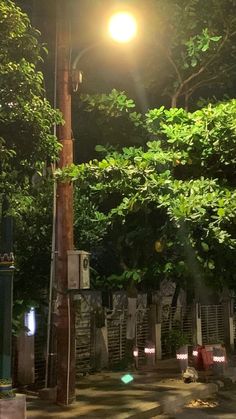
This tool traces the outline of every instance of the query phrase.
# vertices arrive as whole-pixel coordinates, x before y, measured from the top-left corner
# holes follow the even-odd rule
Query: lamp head
[[[127,12],[118,12],[111,16],[108,27],[109,33],[112,39],[119,43],[125,43],[129,42],[136,36],[137,32],[137,22],[135,18],[131,13]]]

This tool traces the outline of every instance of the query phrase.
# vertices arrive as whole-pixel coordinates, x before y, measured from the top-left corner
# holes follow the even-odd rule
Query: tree
[[[114,89],[108,94],[98,94],[92,95],[84,94],[79,97],[82,116],[80,129],[82,133],[82,145],[80,141],[75,145],[77,153],[75,153],[76,162],[81,162],[87,160],[88,156],[91,158],[96,157],[97,144],[101,145],[100,150],[102,146],[121,147],[128,144],[133,145],[140,145],[144,143],[146,134],[141,128],[139,122],[141,115],[137,112],[137,108],[134,100],[128,98],[125,92],[120,92]],[[86,113],[86,118],[83,117]]]
[[[48,186],[43,187],[47,179],[39,181],[47,172],[46,167],[58,157],[59,144],[52,132],[53,124],[58,124],[62,122],[61,113],[52,109],[49,103],[45,98],[42,73],[37,70],[37,66],[42,61],[42,56],[45,52],[45,47],[39,43],[39,32],[31,26],[28,18],[11,0],[0,0],[0,27],[1,31],[0,48],[0,130],[1,134],[0,143],[1,152],[0,157],[1,170],[0,175],[0,202],[2,203],[3,198],[7,198],[11,214],[15,217],[15,229],[17,238],[21,237],[20,229],[26,226],[26,219],[28,223],[28,232],[32,227],[33,220],[40,211],[43,215],[45,209],[44,205],[40,210],[38,206],[42,193],[48,192]],[[17,253],[21,246],[20,241],[15,243],[16,249],[16,261],[26,257],[27,252],[32,245],[28,240],[24,249],[21,248],[21,254]],[[38,229],[44,229],[43,225]],[[23,267],[18,264],[18,268]],[[29,292],[33,289],[29,288]]]
[[[39,44],[38,39],[39,35],[38,31],[32,28],[26,15],[21,12],[11,1],[1,1],[0,6],[0,12],[1,38],[0,43],[1,53],[0,76],[0,102],[1,106],[0,111],[1,143],[4,150],[8,150],[8,161],[11,156],[11,171],[16,170],[22,177],[18,176],[18,184],[24,181],[24,173],[31,174],[38,170],[40,172],[45,165],[45,161],[50,157],[51,160],[57,157],[59,145],[56,139],[52,134],[52,127],[54,123],[61,123],[61,118],[57,111],[53,110],[50,105],[44,97],[45,93],[43,87],[43,77],[42,73],[36,70],[37,64],[42,60],[41,55],[43,51],[43,47]]]
[[[236,6],[235,0],[210,0],[206,2],[202,0],[149,0],[141,5],[149,31],[146,38],[150,44],[152,54],[147,46],[147,69],[152,87],[157,86],[159,78],[163,79],[163,70],[167,76],[165,77],[163,94],[170,97],[171,106],[175,107],[179,104],[188,109],[191,98],[197,99],[202,94],[215,95],[219,97],[230,91],[234,79],[235,82],[235,58],[236,20],[235,16]]]
[[[103,151],[105,157],[101,160],[96,160],[70,168],[58,175],[75,180],[77,198],[75,204],[77,235],[85,237],[85,232],[100,226],[95,243],[102,242],[105,252],[112,248],[119,259],[119,269],[109,279],[119,285],[128,279],[132,279],[144,284],[157,287],[159,282],[165,278],[173,279],[192,292],[199,292],[199,285],[204,277],[206,282],[222,286],[223,282],[232,286],[235,279],[235,269],[234,254],[236,244],[235,240],[236,200],[235,181],[236,161],[232,153],[236,140],[235,134],[236,100],[215,105],[211,105],[191,113],[181,109],[167,109],[163,108],[150,110],[146,115],[135,119],[150,138],[145,147],[133,147],[125,148],[121,151]],[[88,200],[90,210],[82,228],[77,220],[81,218],[80,203]],[[87,247],[94,245],[87,241]]]

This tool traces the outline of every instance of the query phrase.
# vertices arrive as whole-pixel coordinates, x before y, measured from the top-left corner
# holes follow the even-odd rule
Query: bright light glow
[[[137,23],[135,18],[130,13],[126,12],[120,12],[115,14],[110,18],[109,25],[109,32],[112,39],[120,43],[125,43],[130,41],[136,36],[137,30]]]
[[[198,356],[198,351],[197,350],[193,350],[192,355],[196,357]]]
[[[35,313],[35,309],[33,308],[31,308],[29,312],[25,314],[24,323],[24,324],[27,329],[27,335],[29,336],[33,336],[35,334],[36,326]]]
[[[225,361],[225,357],[223,356],[213,356],[213,362],[220,363],[224,363]]]
[[[134,377],[130,374],[125,374],[125,375],[121,377],[121,381],[125,384],[127,384],[133,381]]]
[[[188,359],[188,354],[176,354],[176,358],[179,360],[183,360]]]
[[[145,354],[155,354],[155,347],[145,347],[144,350]]]
[[[138,349],[134,349],[133,351],[133,355],[134,357],[138,357]]]

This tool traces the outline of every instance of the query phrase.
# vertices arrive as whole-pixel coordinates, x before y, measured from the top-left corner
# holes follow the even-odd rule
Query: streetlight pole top
[[[128,43],[134,39],[137,34],[137,21],[134,15],[129,12],[125,11],[119,11],[112,15],[109,20],[108,25],[108,31],[109,37],[118,43],[123,44]],[[72,88],[73,92],[77,92],[79,86],[82,82],[82,72],[78,69],[78,65],[83,56],[100,45],[104,43],[104,41],[99,41],[101,42],[96,42],[82,49],[77,55],[72,64],[71,68]]]

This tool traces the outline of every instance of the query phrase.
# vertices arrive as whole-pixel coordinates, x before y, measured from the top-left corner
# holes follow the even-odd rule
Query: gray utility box
[[[89,258],[90,254],[88,252],[76,250],[67,251],[68,259],[68,290],[89,289],[90,287],[90,275]]]

